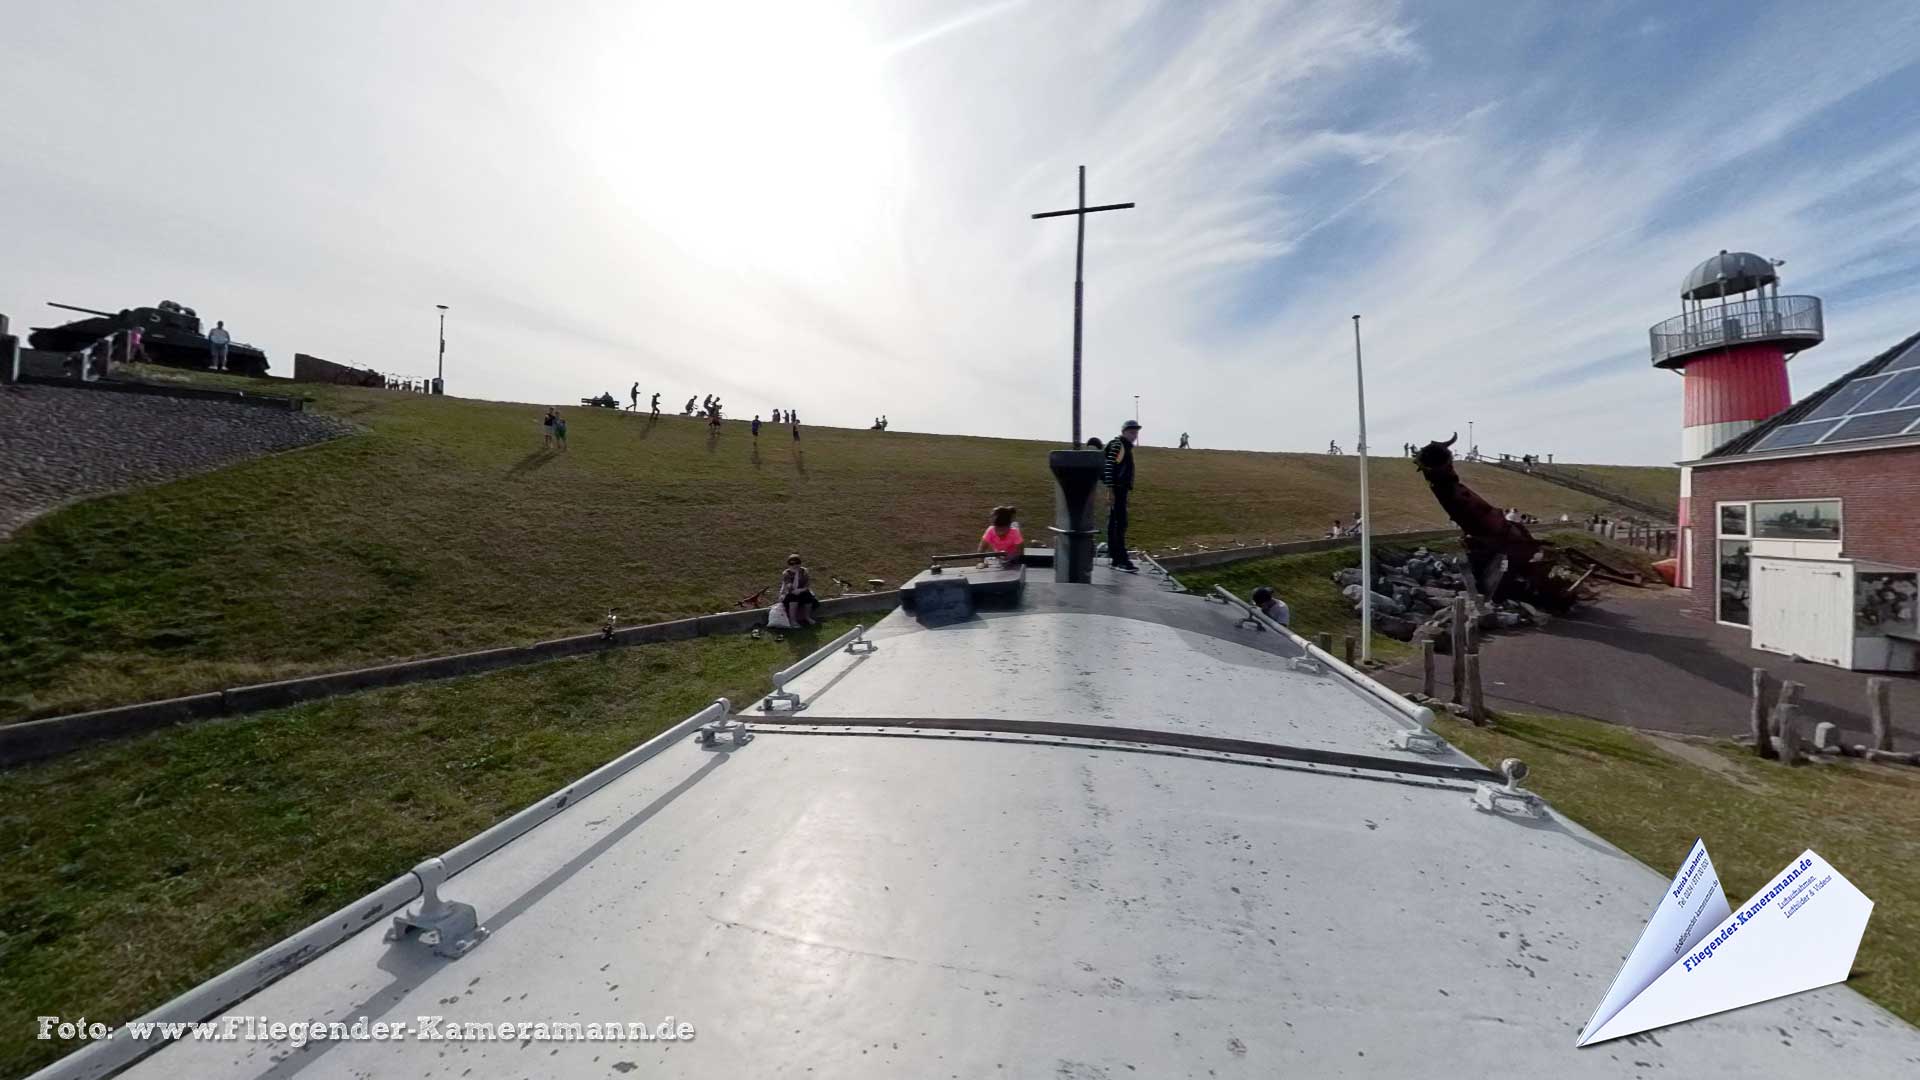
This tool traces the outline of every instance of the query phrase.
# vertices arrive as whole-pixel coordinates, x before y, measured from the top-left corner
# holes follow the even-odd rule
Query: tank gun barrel
[[[55,302],[46,302],[52,307],[106,317],[114,317],[115,313]]]

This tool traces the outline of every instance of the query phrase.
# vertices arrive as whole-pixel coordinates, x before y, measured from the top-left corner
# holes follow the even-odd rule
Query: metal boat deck
[[[1099,566],[1092,586],[1028,582],[1023,607],[928,630],[897,609],[867,633],[873,652],[834,654],[786,683],[805,705],[797,714],[739,709],[755,737],[706,745],[690,734],[453,876],[441,893],[474,906],[491,935],[458,960],[383,939],[383,915],[220,1012],[285,1020],[407,1022],[409,1034],[377,1042],[181,1041],[137,1061],[129,1075],[145,1077],[1093,1077],[1550,1075],[1558,1077],[1820,1075],[1912,1077],[1920,1067],[1920,1033],[1844,987],[1829,988],[1578,1051],[1573,1041],[1635,940],[1666,879],[1550,810],[1533,819],[1475,807],[1476,764],[1458,753],[1396,750],[1409,719],[1339,672],[1297,670],[1298,639],[1242,626],[1242,611]],[[657,1022],[669,1016],[696,1026],[690,1042],[419,1039],[422,1023]],[[115,1064],[106,1049],[54,1065],[51,1075],[98,1075]]]

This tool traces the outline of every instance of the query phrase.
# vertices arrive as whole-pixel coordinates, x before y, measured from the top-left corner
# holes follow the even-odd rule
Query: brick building
[[[1689,574],[1695,612],[1719,623],[1749,627],[1755,646],[1861,670],[1915,670],[1920,627],[1916,627],[1920,558],[1920,334],[1914,335],[1772,417],[1688,463],[1687,519]]]

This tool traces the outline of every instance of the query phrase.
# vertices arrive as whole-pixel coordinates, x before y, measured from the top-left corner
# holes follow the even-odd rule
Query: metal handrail
[[[412,870],[180,995],[131,1022],[201,1022],[215,1017],[264,987],[319,957],[336,945],[404,909],[422,894],[422,881]],[[723,698],[520,812],[440,855],[450,878],[673,745],[703,723],[732,715],[730,703]],[[110,1076],[168,1045],[166,1039],[132,1039],[123,1025],[118,1038],[94,1041],[31,1075],[30,1080],[90,1080]]]
[[[823,660],[830,654],[844,647],[848,653],[870,653],[878,647],[864,638],[865,625],[858,625],[787,668],[776,671],[770,676],[775,688],[760,704],[760,712],[771,713],[778,710],[778,703],[786,703],[787,711],[796,712],[806,707],[800,695],[787,690],[787,685]]]
[[[1285,626],[1274,621],[1223,586],[1217,584],[1213,590],[1215,594],[1239,607],[1267,628],[1288,638],[1309,656],[1356,685],[1380,702],[1390,707],[1401,718],[1412,723],[1420,733],[1428,733],[1436,716],[1431,709],[1414,703],[1362,672],[1348,665]]]
[[[635,748],[451,849],[441,857],[449,877],[457,874],[648,760],[669,748],[691,731],[710,721],[723,721],[731,717],[731,702],[723,697]]]
[[[1772,296],[1723,305],[1709,304],[1656,324],[1649,329],[1651,360],[1656,366],[1681,355],[1746,342],[1786,339],[1816,344],[1824,339],[1823,305],[1817,296]]]

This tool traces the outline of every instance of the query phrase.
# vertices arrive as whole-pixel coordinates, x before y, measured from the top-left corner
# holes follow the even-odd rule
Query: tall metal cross
[[[1081,445],[1081,418],[1082,331],[1084,244],[1086,215],[1095,212],[1133,208],[1135,204],[1131,202],[1093,206],[1086,206],[1086,166],[1079,166],[1079,188],[1078,207],[1071,209],[1034,213],[1031,218],[1037,219],[1071,215],[1076,216],[1077,229],[1076,246],[1076,276],[1074,286],[1073,368],[1072,377],[1072,439],[1075,449]]]

